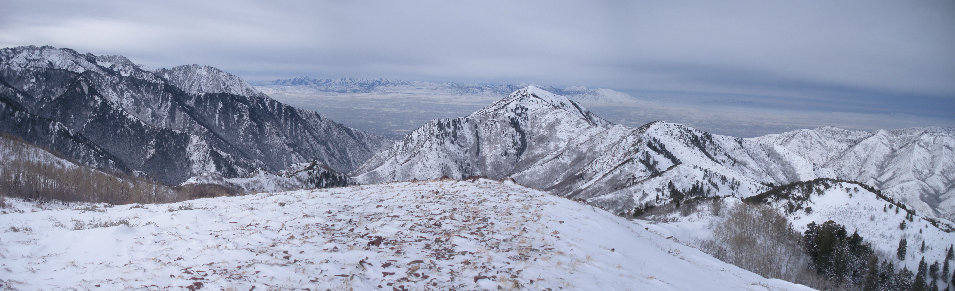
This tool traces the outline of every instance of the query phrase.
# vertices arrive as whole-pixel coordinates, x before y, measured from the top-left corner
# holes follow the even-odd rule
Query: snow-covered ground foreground
[[[643,226],[601,210],[507,182],[480,180],[413,182],[204,199],[172,204],[107,206],[88,204],[62,205],[36,205],[9,198],[0,213],[0,286],[18,289],[52,289],[72,287],[138,288],[159,289],[171,287],[235,288],[241,290],[257,287],[332,289],[547,289],[731,290],[802,289],[806,287],[762,277],[645,230]]]

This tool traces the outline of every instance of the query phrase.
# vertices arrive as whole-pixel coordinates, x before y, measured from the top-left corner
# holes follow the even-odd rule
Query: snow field
[[[481,180],[470,182],[441,181],[400,183],[193,200],[174,204],[108,206],[93,204],[55,205],[46,210],[20,200],[6,199],[11,206],[0,211],[0,276],[0,285],[21,289],[51,289],[71,287],[87,287],[163,289],[173,287],[235,288],[244,290],[252,287],[332,289],[553,289],[564,288],[598,290],[619,289],[727,289],[800,289],[804,287],[777,280],[769,280],[719,261],[696,250],[651,233],[638,224],[598,209],[510,183]]]

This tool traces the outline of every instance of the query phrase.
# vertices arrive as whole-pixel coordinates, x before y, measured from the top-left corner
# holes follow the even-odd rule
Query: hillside
[[[818,225],[830,220],[844,226],[849,233],[858,232],[880,257],[897,265],[903,265],[910,270],[917,270],[919,262],[923,256],[927,263],[944,260],[946,250],[955,240],[955,231],[950,224],[935,221],[916,214],[910,215],[908,210],[898,206],[907,207],[861,184],[828,179],[820,179],[809,182],[795,183],[745,199],[746,203],[768,205],[786,218],[798,232],[805,232],[808,224],[814,223]],[[678,211],[666,213],[655,213],[645,218],[656,221],[650,229],[662,235],[670,235],[696,246],[702,241],[712,239],[714,225],[726,218],[712,215],[712,203],[705,202],[698,205],[690,205],[689,215],[683,215]],[[907,241],[907,251],[904,261],[896,258],[899,242],[904,237]],[[736,198],[723,198],[724,209],[743,202]],[[924,240],[926,249],[921,251],[921,244]],[[904,230],[900,225],[905,221]]]
[[[51,150],[91,167],[149,177],[167,184],[178,184],[194,176],[212,173],[232,178],[249,177],[261,169],[274,173],[285,170],[291,165],[315,160],[338,172],[348,172],[369,157],[387,141],[380,137],[343,126],[313,112],[294,108],[265,96],[235,76],[212,67],[194,65],[149,71],[121,56],[98,56],[61,48],[28,46],[0,49],[0,130]]]
[[[708,196],[748,197],[771,189],[775,186],[820,178],[836,178],[865,182],[884,190],[887,195],[912,206],[914,210],[927,216],[951,219],[955,212],[952,177],[955,173],[955,135],[952,130],[932,128],[870,132],[823,128],[746,139],[712,134],[679,124],[664,122],[652,122],[638,128],[629,128],[607,122],[566,97],[532,86],[520,90],[465,117],[435,120],[414,131],[386,151],[377,154],[352,173],[357,181],[368,183],[449,177],[459,179],[471,176],[485,176],[497,179],[512,178],[520,184],[589,203],[616,213],[628,213],[638,206],[659,205],[677,200]]]
[[[803,290],[807,288],[776,280],[765,279],[644,230],[642,226],[601,210],[509,183],[480,180],[471,182],[441,181],[388,184],[196,200],[168,205],[35,205],[8,198],[0,221],[5,243],[0,250],[0,279],[5,286],[28,289],[73,287],[138,288],[202,287],[207,288],[298,288],[495,289],[500,288],[608,290],[613,289]]]
[[[0,186],[0,196],[18,197],[39,201],[48,201],[53,199],[61,201],[83,201],[121,203],[142,202],[167,202],[180,201],[188,198],[189,193],[156,183],[150,180],[126,175],[121,173],[100,171],[74,162],[16,137],[0,133]]]

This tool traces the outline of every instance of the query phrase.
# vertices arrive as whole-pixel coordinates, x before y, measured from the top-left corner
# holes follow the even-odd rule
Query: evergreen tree
[[[878,281],[877,260],[869,244],[865,243],[862,237],[856,232],[848,236],[844,227],[830,220],[820,225],[811,222],[807,227],[804,237],[804,247],[811,260],[810,265],[819,273],[838,282],[844,282],[856,288],[865,288],[868,280]],[[869,286],[874,288],[879,286]]]
[[[925,241],[923,240],[921,244],[920,251],[922,253],[926,252],[925,251]]]
[[[928,291],[928,285],[926,279],[927,266],[924,260],[923,256],[919,264],[917,273],[916,273],[912,287],[912,291]]]
[[[865,277],[863,281],[863,290],[878,290],[883,289],[879,287],[880,280],[880,276],[879,271],[878,260],[875,256],[871,256],[867,265],[867,272]]]
[[[948,275],[951,269],[950,268],[949,260],[944,260],[942,271],[941,275],[943,282],[949,282],[948,278],[949,279],[947,275]]]
[[[878,285],[880,289],[888,289],[890,288],[895,275],[895,269],[893,264],[887,260],[883,260],[880,266],[879,273],[879,283]]]
[[[678,189],[675,186],[671,180],[668,184],[668,187],[670,191],[670,195],[673,203],[675,204],[676,208],[679,208],[683,199],[685,195]]]
[[[902,237],[899,242],[898,248],[897,251],[897,258],[900,260],[904,260],[906,255],[907,249],[907,242],[905,238],[906,237]]]
[[[912,272],[905,267],[903,269],[894,275],[891,286],[887,289],[894,290],[907,290],[911,288],[914,282],[913,281],[914,276]]]
[[[938,280],[939,274],[940,269],[938,260],[929,267],[929,275],[933,284]]]
[[[947,253],[946,258],[945,260],[947,261],[955,259],[955,245],[950,245],[950,246]]]

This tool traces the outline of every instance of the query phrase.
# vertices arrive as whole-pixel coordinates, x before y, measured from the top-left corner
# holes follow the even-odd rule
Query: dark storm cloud
[[[628,90],[672,91],[807,100],[849,98],[854,103],[883,105],[911,96],[952,100],[955,90],[955,1],[653,1],[374,1],[4,1],[0,10],[0,46],[47,44],[96,53],[122,54],[152,67],[197,63],[214,65],[254,80],[302,75],[406,78],[473,82],[497,81],[599,86]]]

